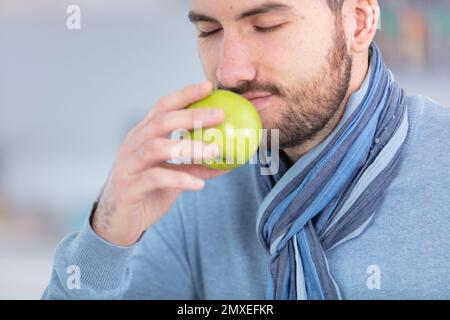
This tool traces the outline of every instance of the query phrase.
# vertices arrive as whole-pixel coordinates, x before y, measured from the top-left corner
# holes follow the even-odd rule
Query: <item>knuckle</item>
[[[148,140],[140,150],[141,152],[149,155],[150,157],[157,149],[158,151],[158,147],[160,144],[158,139],[150,139],[152,140]]]
[[[156,108],[156,104],[148,113],[144,118],[139,125],[144,125],[154,117],[157,111]]]
[[[156,104],[158,106],[163,108],[168,106],[170,102],[170,96],[164,96],[160,97]]]
[[[193,120],[197,120],[201,118],[203,115],[204,110],[200,109],[192,109],[191,116]]]
[[[193,115],[193,124],[196,120],[198,126],[199,125],[202,126],[204,121],[207,119],[207,116],[209,112],[209,110],[201,109],[195,109],[192,111],[195,111]]]
[[[191,110],[191,112],[189,112],[189,118],[188,118],[190,122],[190,126],[192,126],[192,128],[197,120],[198,122],[201,117],[201,110],[197,109],[193,109],[195,110]]]
[[[192,92],[193,91],[197,88],[196,87],[195,85],[188,85],[186,86],[181,90],[180,95],[184,98],[188,97]]]
[[[163,114],[159,114],[156,116],[155,117],[151,124],[151,130],[153,130],[156,132],[166,132],[170,129],[168,125],[167,116],[164,112]]]

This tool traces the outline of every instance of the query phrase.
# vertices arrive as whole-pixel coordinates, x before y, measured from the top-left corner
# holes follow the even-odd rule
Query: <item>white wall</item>
[[[92,199],[106,177],[117,148],[126,132],[148,112],[157,98],[192,82],[203,80],[203,73],[196,54],[195,32],[187,19],[188,2],[176,0],[166,1],[114,1],[108,0],[70,1],[0,0],[0,111],[0,188],[19,206],[43,204],[62,214]],[[69,4],[78,4],[82,11],[82,30],[70,32],[66,27],[66,9]]]

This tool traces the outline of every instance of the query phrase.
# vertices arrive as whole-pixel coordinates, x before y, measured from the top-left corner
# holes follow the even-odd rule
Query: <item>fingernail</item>
[[[199,188],[203,188],[205,184],[205,181],[203,180],[194,178],[193,181],[194,185]]]

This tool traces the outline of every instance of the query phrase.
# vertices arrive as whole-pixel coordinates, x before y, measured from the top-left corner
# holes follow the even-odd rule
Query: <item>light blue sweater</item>
[[[183,193],[164,218],[145,232],[140,241],[132,247],[118,247],[105,242],[94,233],[87,220],[80,232],[69,235],[60,243],[55,252],[55,263],[50,284],[42,296],[46,299],[264,299],[269,257],[256,238],[256,213],[262,198],[257,190],[254,165],[247,165],[208,182],[203,191]],[[367,230],[357,238],[327,252],[330,270],[345,299],[450,299],[450,108],[443,107],[424,97],[407,97],[410,126],[404,157],[398,176],[388,188],[386,196]],[[357,103],[367,89],[363,87],[352,96],[350,103]]]

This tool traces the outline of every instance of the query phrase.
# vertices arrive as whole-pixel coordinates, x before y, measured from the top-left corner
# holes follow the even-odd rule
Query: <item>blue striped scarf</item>
[[[329,270],[326,253],[329,250],[361,234],[369,224],[384,195],[385,191],[394,178],[400,164],[402,148],[407,136],[408,124],[404,92],[393,79],[392,75],[385,65],[378,47],[373,43],[370,49],[370,75],[367,90],[364,97],[351,113],[343,117],[334,134],[317,148],[305,155],[303,161],[298,161],[289,169],[281,156],[279,173],[271,175],[257,175],[264,199],[258,211],[257,222],[258,238],[270,255],[269,275],[266,299],[341,299],[340,291]]]

